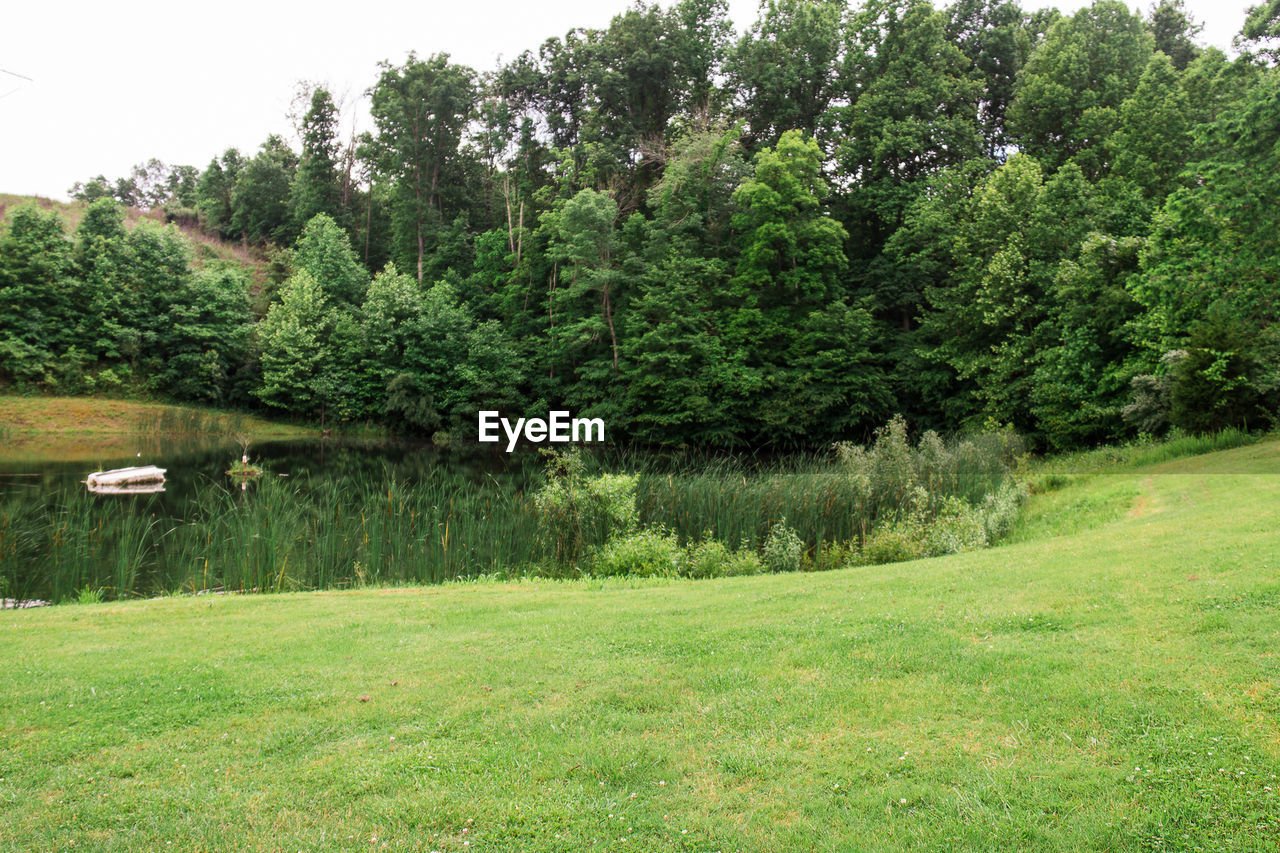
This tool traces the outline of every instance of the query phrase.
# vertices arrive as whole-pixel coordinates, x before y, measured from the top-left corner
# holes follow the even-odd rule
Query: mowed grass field
[[[1118,473],[1086,475],[1031,501],[1016,544],[947,558],[840,571],[703,581],[470,583],[427,588],[265,596],[181,598],[0,613],[0,847],[18,850],[742,850],[1278,850],[1280,843],[1280,445],[1274,441]]]

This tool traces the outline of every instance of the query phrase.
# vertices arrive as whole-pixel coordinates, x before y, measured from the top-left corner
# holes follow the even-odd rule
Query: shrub
[[[977,506],[954,496],[946,498],[936,510],[929,510],[929,495],[922,489],[918,489],[913,497],[914,508],[906,517],[889,523],[875,530],[864,543],[858,561],[864,564],[889,563],[980,549],[991,545],[1009,532],[1017,518],[1021,504],[1029,493],[1027,485],[1008,481],[994,492],[987,494]]]
[[[690,543],[686,551],[683,574],[692,578],[710,578],[757,574],[763,571],[763,565],[758,557],[747,547],[732,552],[719,540],[705,538],[699,543]]]
[[[1018,517],[1022,504],[1030,494],[1029,488],[1024,483],[1008,482],[995,492],[987,495],[984,500],[981,512],[986,535],[986,544],[993,544],[1010,532]]]
[[[540,530],[555,564],[569,567],[593,547],[599,547],[613,535],[633,532],[638,524],[635,501],[636,475],[620,474],[605,474],[594,477],[587,477],[581,453],[576,449],[561,453],[548,453],[547,482],[534,496],[534,505],[541,519]]]
[[[675,536],[660,530],[646,530],[611,540],[594,552],[588,563],[590,574],[600,576],[670,577],[679,574],[686,558]]]
[[[865,564],[881,564],[919,559],[927,556],[923,539],[909,525],[900,523],[888,525],[875,531],[863,544],[859,562]]]
[[[988,543],[985,519],[982,511],[970,505],[962,499],[952,497],[945,499],[941,508],[931,521],[924,521],[919,525],[924,531],[924,547],[927,555],[931,556],[975,550],[985,547]]]
[[[796,532],[788,526],[785,517],[772,526],[765,541],[762,554],[762,563],[769,572],[782,572],[797,571],[801,568],[804,552],[804,544]]]

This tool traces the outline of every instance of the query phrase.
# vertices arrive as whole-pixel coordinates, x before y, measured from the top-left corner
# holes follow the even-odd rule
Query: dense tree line
[[[316,86],[298,123],[299,152],[275,135],[251,155],[230,148],[201,171],[149,161],[114,183],[101,176],[72,189],[91,204],[70,239],[51,213],[14,211],[0,239],[0,382],[75,391],[125,386],[185,400],[271,406],[314,417],[375,421],[423,433],[472,421],[477,407],[523,411],[565,406],[639,442],[698,446],[813,445],[860,435],[898,411],[919,425],[951,430],[987,423],[1010,424],[1046,447],[1077,447],[1163,429],[1265,424],[1275,416],[1280,268],[1280,71],[1275,67],[1280,8],[1274,0],[1250,12],[1235,59],[1203,46],[1180,0],[1162,0],[1141,17],[1116,0],[1100,0],[1072,15],[1024,11],[1012,0],[960,0],[940,10],[925,0],[768,0],[742,36],[735,37],[721,0],[679,0],[668,8],[638,3],[600,30],[576,29],[485,74],[439,55],[384,64],[369,92],[372,131],[343,141],[332,96]],[[182,238],[160,226],[122,227],[118,204],[153,208],[229,240],[291,248],[278,287],[262,287],[233,265],[194,262]]]

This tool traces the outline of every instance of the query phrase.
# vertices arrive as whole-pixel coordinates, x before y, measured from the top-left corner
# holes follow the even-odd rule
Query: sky
[[[101,173],[112,179],[129,173],[133,165],[154,156],[167,163],[203,166],[231,145],[252,154],[269,133],[291,134],[287,113],[300,81],[324,83],[337,98],[354,104],[378,77],[378,61],[402,62],[411,49],[421,56],[448,51],[454,60],[484,71],[574,27],[604,27],[630,0],[439,0],[281,3],[270,0],[224,0],[216,4],[79,0],[9,4],[0,13],[0,162],[0,192],[65,199],[70,185]],[[1253,0],[1187,0],[1193,16],[1205,24],[1202,41],[1227,49]],[[729,0],[730,16],[740,31],[755,18],[758,0]],[[1085,3],[1024,0],[1024,8],[1057,7],[1068,14]]]

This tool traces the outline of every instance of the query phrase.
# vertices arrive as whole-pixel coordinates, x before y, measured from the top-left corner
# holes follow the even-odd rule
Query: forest
[[[271,134],[254,153],[229,149],[201,168],[145,160],[125,178],[91,177],[70,190],[85,211],[71,232],[58,214],[30,204],[6,211],[0,238],[0,387],[17,393],[116,394],[279,412],[324,422],[370,422],[410,434],[474,436],[478,409],[522,415],[555,408],[606,421],[610,435],[638,445],[701,448],[811,448],[865,437],[894,416],[945,433],[1011,427],[1041,449],[1066,450],[1146,435],[1269,426],[1280,408],[1280,0],[1268,0],[1243,20],[1235,57],[1205,45],[1181,0],[1162,0],[1140,15],[1116,0],[1099,0],[1072,15],[1023,9],[1013,0],[960,0],[940,9],[926,0],[768,0],[739,37],[721,0],[679,0],[668,8],[638,2],[602,29],[575,29],[486,72],[415,53],[370,71],[368,131],[356,132],[326,87],[301,86],[293,142]],[[213,258],[185,236],[193,230],[253,250],[256,265]],[[149,212],[126,228],[126,208]]]

